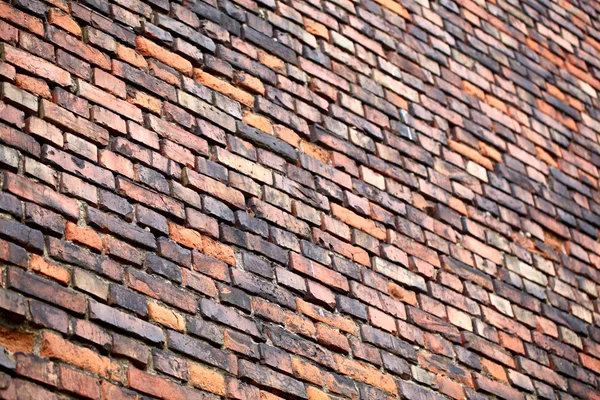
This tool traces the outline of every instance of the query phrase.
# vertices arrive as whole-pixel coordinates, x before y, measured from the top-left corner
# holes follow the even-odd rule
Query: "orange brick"
[[[15,80],[16,85],[21,88],[27,91],[31,92],[47,99],[51,99],[52,95],[49,87],[47,83],[43,80],[31,77],[31,76],[21,74],[17,74]]]
[[[234,84],[238,86],[256,93],[263,95],[265,94],[265,88],[263,84],[259,79],[252,76],[248,74],[241,72],[237,72],[234,77]]]
[[[308,395],[308,400],[330,400],[330,397],[325,393],[324,392],[313,387],[309,387],[306,389],[307,397]]]
[[[358,328],[355,322],[350,319],[337,314],[330,313],[319,307],[305,301],[299,298],[296,299],[298,311],[314,320],[325,323],[331,326],[354,335],[358,333]]]
[[[82,244],[97,250],[101,250],[102,246],[102,241],[100,237],[93,229],[85,227],[81,227],[71,222],[67,222],[65,232],[65,237],[67,240]]]
[[[441,375],[437,375],[436,379],[440,392],[456,400],[461,400],[465,399],[465,395],[464,390],[461,385]]]
[[[497,97],[490,95],[486,95],[485,97],[486,101],[489,105],[498,109],[505,113],[508,113],[508,110],[504,102],[497,98]]]
[[[60,282],[65,285],[68,285],[70,279],[70,275],[69,271],[65,268],[61,266],[51,263],[46,262],[43,258],[33,253],[30,259],[30,269],[50,277]]]
[[[76,345],[54,333],[48,332],[43,332],[41,342],[40,353],[40,357],[56,358],[80,368],[109,379],[124,383],[124,368],[117,362],[99,354],[87,348]]]
[[[265,52],[259,50],[258,55],[258,61],[262,64],[278,73],[285,74],[286,72],[285,62],[280,59]]]
[[[182,332],[185,330],[185,320],[184,316],[174,311],[168,309],[155,303],[150,302],[148,305],[148,315],[149,319],[174,330]]]
[[[539,147],[536,147],[536,154],[538,158],[550,166],[557,168],[558,168],[558,163],[543,149]]]
[[[143,56],[136,52],[135,50],[125,46],[118,44],[117,47],[117,54],[118,58],[130,64],[143,70],[148,70],[148,65],[146,61]]]
[[[260,115],[251,112],[247,110],[243,110],[243,121],[247,124],[264,132],[268,134],[272,134],[272,126],[270,121],[266,118]]]
[[[19,352],[30,354],[33,352],[34,341],[35,337],[33,333],[17,332],[12,331],[7,328],[0,326],[0,345],[4,347],[10,351],[14,353]]]
[[[493,163],[488,159],[481,155],[480,152],[472,148],[461,143],[457,142],[453,140],[449,140],[449,147],[454,151],[470,159],[479,164],[485,168],[489,170],[493,170]]]
[[[48,15],[48,22],[51,24],[56,25],[77,36],[81,36],[82,31],[78,23],[69,15],[55,8],[50,8]]]
[[[197,231],[169,222],[169,231],[171,239],[184,246],[187,247],[198,250],[209,256],[213,257],[232,265],[236,263],[234,251],[231,247],[204,236]]]
[[[329,162],[330,157],[328,151],[312,143],[302,140],[301,139],[300,145],[300,149],[306,154],[326,164],[330,163]]]
[[[19,10],[4,2],[0,2],[0,14],[2,18],[9,21],[30,31],[40,36],[44,36],[44,27],[43,23],[40,19],[27,14]]]
[[[462,82],[463,86],[463,90],[468,94],[476,97],[482,100],[486,99],[485,98],[485,95],[483,91],[478,87],[469,82],[470,81],[463,80]]]
[[[162,101],[142,91],[134,90],[130,90],[128,93],[127,101],[132,104],[140,107],[152,112],[156,114],[160,114],[162,107]]]
[[[493,377],[494,379],[499,380],[504,382],[508,382],[508,377],[505,370],[502,366],[487,359],[483,358],[482,357],[481,362],[484,371]]]
[[[227,82],[205,72],[199,69],[194,69],[194,79],[201,84],[221,93],[226,96],[249,107],[254,107],[254,96],[233,86]]]
[[[166,50],[160,46],[142,36],[138,36],[136,39],[136,50],[142,55],[155,58],[160,61],[188,75],[191,75],[193,68],[191,62],[176,54]]]
[[[493,147],[485,143],[480,141],[478,144],[482,155],[485,157],[489,158],[497,162],[502,162],[502,153],[497,150]]]
[[[324,386],[324,378],[323,371],[318,367],[308,362],[303,359],[296,357],[292,357],[292,368],[294,372],[294,376],[302,380],[304,380],[319,386]]]
[[[373,220],[362,217],[350,210],[332,203],[331,208],[333,215],[347,224],[363,231],[380,240],[385,240],[387,237],[386,227],[378,226]]]
[[[305,17],[303,21],[306,31],[316,36],[319,36],[329,41],[329,33],[327,27],[324,25],[311,19]]]
[[[225,380],[222,374],[215,371],[196,364],[190,364],[189,368],[190,372],[190,384],[201,389],[221,396],[225,395],[226,391]]]
[[[407,9],[394,0],[374,0],[382,6],[388,9],[397,14],[403,18],[410,21],[411,17]]]
[[[336,354],[334,356],[337,370],[341,373],[350,377],[368,384],[392,394],[396,394],[396,384],[391,375],[383,374],[377,369],[366,364],[349,359]]]
[[[286,142],[297,149],[300,146],[301,140],[300,136],[294,131],[288,128],[281,125],[274,125],[274,136]]]

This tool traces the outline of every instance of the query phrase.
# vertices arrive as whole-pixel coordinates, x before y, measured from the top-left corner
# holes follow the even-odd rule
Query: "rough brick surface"
[[[0,0],[0,399],[109,399],[359,400],[600,399],[600,2],[593,0]]]

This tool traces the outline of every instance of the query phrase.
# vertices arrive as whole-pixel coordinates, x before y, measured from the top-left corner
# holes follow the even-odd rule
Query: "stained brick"
[[[80,294],[68,289],[62,287],[43,279],[30,275],[19,269],[11,268],[8,272],[8,280],[11,287],[21,292],[55,304],[66,309],[78,314],[84,314],[86,306],[84,297]]]
[[[169,349],[185,354],[197,360],[233,373],[237,373],[237,361],[235,356],[227,354],[224,352],[210,345],[176,332],[174,331],[167,331]]]
[[[40,351],[40,356],[50,358],[54,358],[66,362],[83,369],[109,379],[113,379],[118,382],[123,382],[124,378],[124,370],[120,364],[87,348],[76,345],[51,332],[43,332]]]
[[[239,365],[239,372],[240,376],[249,380],[261,386],[265,386],[272,389],[295,396],[299,398],[307,399],[306,391],[303,384],[291,378],[258,365],[250,363],[244,360],[240,360]]]
[[[68,72],[39,57],[31,55],[24,51],[15,48],[5,43],[2,45],[2,49],[4,56],[4,60],[21,68],[22,68],[31,73],[52,81],[62,86],[69,86],[71,83],[71,78]]]

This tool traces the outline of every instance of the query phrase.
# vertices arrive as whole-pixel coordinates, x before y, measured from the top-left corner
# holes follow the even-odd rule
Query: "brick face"
[[[336,0],[184,1],[158,0],[13,0],[0,5],[0,398],[312,400],[447,399],[600,399],[600,43],[598,2],[467,0]]]

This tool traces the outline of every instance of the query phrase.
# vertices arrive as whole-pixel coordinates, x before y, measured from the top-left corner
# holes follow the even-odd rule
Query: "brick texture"
[[[600,399],[600,1],[591,0],[0,0],[0,399],[104,399],[361,400]]]

